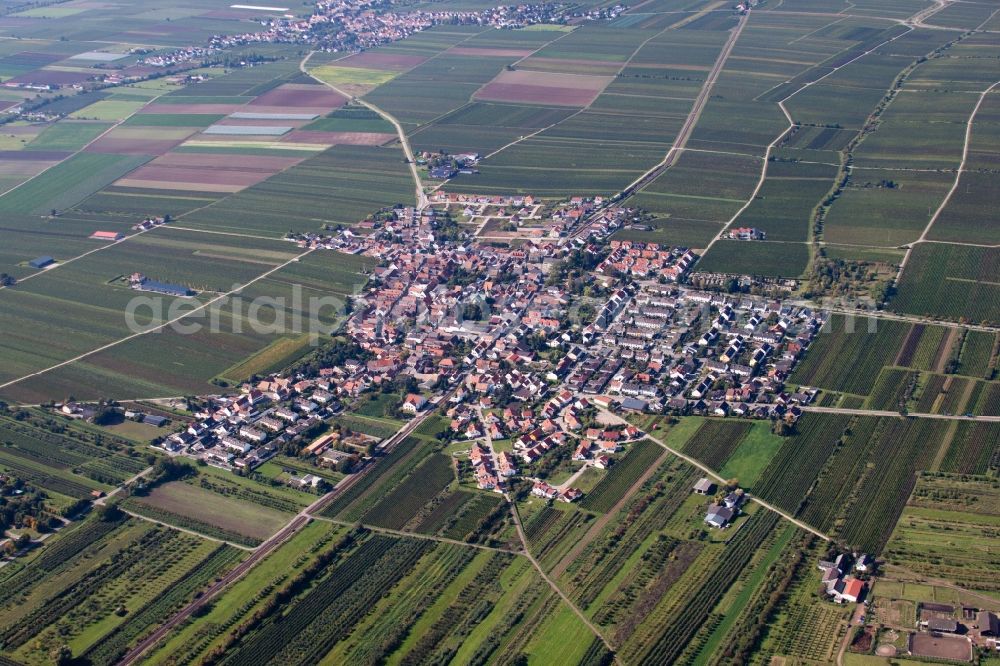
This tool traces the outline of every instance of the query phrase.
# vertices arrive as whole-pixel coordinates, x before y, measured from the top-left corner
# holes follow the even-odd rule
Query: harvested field
[[[89,152],[131,155],[163,155],[181,143],[184,140],[135,140],[110,138],[104,137],[84,149]]]
[[[178,114],[227,115],[245,107],[241,104],[195,103],[154,103],[148,105],[139,111],[139,115],[152,114]]]
[[[129,177],[118,181],[116,185],[124,187],[215,192],[234,192],[258,183],[274,174],[300,162],[301,158],[280,156],[271,157],[255,156],[240,156],[237,160],[230,155],[203,153],[174,153],[157,159],[131,173]]]
[[[94,141],[86,147],[86,151],[91,152],[136,155],[163,155],[181,143],[195,132],[193,128],[163,128],[155,131],[144,128],[120,127],[114,129]]]
[[[42,85],[51,85],[62,86],[78,84],[86,81],[92,77],[92,74],[85,72],[59,71],[42,70],[38,70],[12,78],[4,83],[19,84]]]
[[[379,69],[401,72],[421,64],[427,60],[425,56],[410,55],[394,53],[383,53],[375,51],[367,51],[350,56],[342,60],[337,60],[337,66]]]
[[[60,161],[68,157],[72,153],[64,151],[49,151],[38,150],[34,151],[0,151],[0,162],[20,162],[53,161]]]
[[[321,85],[303,84],[285,84],[258,97],[250,103],[248,107],[258,107],[269,106],[278,107],[277,112],[288,112],[292,109],[317,109],[327,111],[341,107],[347,102],[346,98]]]
[[[485,86],[476,93],[476,99],[520,103],[548,104],[560,106],[584,106],[591,102],[597,95],[592,92],[568,88],[559,88],[543,86],[491,83]]]
[[[446,52],[450,55],[455,55],[479,57],[499,57],[522,58],[531,55],[534,51],[530,49],[496,48],[474,47],[454,47]]]
[[[132,508],[141,513],[145,505],[178,517],[178,526],[197,530],[200,523],[218,528],[225,532],[244,536],[256,540],[264,540],[282,527],[290,515],[258,504],[229,498],[217,493],[183,482],[172,482],[155,488],[148,496],[133,499]],[[185,524],[184,518],[191,520],[191,524]],[[158,518],[160,514],[154,513],[151,517]]]
[[[584,106],[592,102],[597,96],[613,79],[609,76],[569,74],[520,70],[502,72],[489,83],[482,87],[475,95],[476,99],[521,103],[549,104],[563,106]]]
[[[324,145],[357,145],[374,146],[381,145],[396,138],[396,134],[372,132],[332,132],[296,130],[287,135],[284,140],[294,143],[302,143]]]

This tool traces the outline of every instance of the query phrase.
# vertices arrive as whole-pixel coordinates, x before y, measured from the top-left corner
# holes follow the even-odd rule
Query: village
[[[353,297],[344,327],[352,353],[338,365],[251,379],[229,395],[201,396],[192,423],[159,439],[162,450],[246,475],[295,441],[294,452],[316,466],[356,472],[376,460],[386,439],[330,428],[338,414],[349,413],[373,395],[390,391],[400,419],[418,419],[437,411],[449,422],[447,439],[468,442],[460,457],[470,463],[469,481],[481,490],[504,492],[515,477],[531,481],[533,496],[572,502],[584,495],[571,482],[586,468],[603,470],[644,433],[621,417],[631,414],[656,413],[769,420],[790,427],[817,393],[811,390],[785,391],[785,381],[826,320],[822,313],[761,297],[732,295],[689,288],[684,282],[698,256],[689,249],[607,238],[637,214],[597,197],[574,197],[561,203],[543,202],[530,195],[463,195],[436,190],[427,208],[399,207],[382,210],[352,228],[290,234],[286,239],[305,248],[329,249],[375,258],[366,289]],[[133,289],[189,298],[194,292],[186,286],[153,279],[136,272],[124,278]],[[725,529],[745,499],[740,490],[708,512],[706,525]],[[512,225],[514,242],[499,243],[487,229],[498,218]],[[574,468],[569,481],[549,483],[548,472]],[[170,221],[150,216],[134,228],[141,231]],[[320,478],[292,477],[291,483],[315,484]]]

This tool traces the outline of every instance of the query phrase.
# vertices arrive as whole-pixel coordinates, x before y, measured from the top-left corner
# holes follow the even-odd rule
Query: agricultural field
[[[469,17],[497,4],[481,0],[354,6],[334,21],[310,21],[315,5],[261,6],[214,0],[22,2],[0,2],[0,399],[0,467],[0,473],[22,480],[55,526],[45,535],[9,510],[0,573],[0,664],[115,663],[183,609],[186,614],[136,662],[172,664],[757,664],[875,663],[872,655],[839,654],[852,609],[823,599],[816,563],[844,550],[871,552],[884,563],[871,611],[913,620],[919,598],[950,603],[997,596],[1000,450],[998,359],[1000,311],[996,225],[1000,98],[996,90],[997,3],[917,0],[787,0],[759,3],[743,13],[709,0],[650,0],[627,8],[600,3],[506,8],[487,21]],[[872,319],[836,315],[802,353],[789,344],[753,370],[760,405],[776,406],[771,420],[618,412],[645,431],[606,461],[575,446],[615,416],[581,403],[576,427],[564,414],[534,424],[574,357],[582,326],[562,323],[564,306],[595,305],[641,280],[594,268],[610,248],[607,239],[537,220],[591,198],[593,205],[630,207],[612,238],[694,248],[694,272],[749,276],[753,284],[720,282],[770,305],[763,326],[798,336],[801,308],[819,312],[826,296],[877,295]],[[184,396],[234,394],[293,366],[319,372],[309,354],[333,335],[351,345],[335,362],[329,376],[336,406],[301,436],[272,436],[276,455],[256,469],[234,473],[202,463],[181,479],[136,479],[165,455],[152,441],[207,415],[180,411]],[[419,228],[390,223],[390,208],[418,207],[435,192],[534,196],[539,206],[528,222],[489,202],[482,229],[508,233],[486,251],[467,225],[424,214]],[[675,397],[666,374],[688,353],[702,369],[715,352],[685,349],[704,322],[692,307],[684,331],[652,334],[646,351],[624,354],[608,395],[630,393],[618,380],[655,384],[664,399]],[[36,405],[109,398],[170,415],[171,426],[74,423]],[[473,440],[513,454],[522,469],[497,492],[478,488],[469,451]],[[301,440],[333,427],[359,455],[358,467],[328,470],[297,454]],[[467,407],[504,417],[488,437],[467,441],[461,431]],[[430,308],[485,291],[498,319]],[[569,440],[524,467],[518,438],[538,440],[552,432]],[[191,290],[176,301],[131,289],[139,274]],[[507,374],[515,365],[550,382],[536,402]],[[399,406],[410,391],[435,398],[414,429]],[[432,168],[469,152],[478,158],[452,178],[427,178]],[[295,32],[291,39],[253,38],[215,48],[219,37],[262,30]],[[705,513],[744,492],[726,527],[710,527]],[[315,473],[337,489],[305,491],[286,486],[287,477]],[[523,30],[506,23],[519,12],[570,13]],[[584,491],[574,502],[539,497],[537,481]],[[468,382],[474,367],[496,369],[513,390]],[[712,378],[712,400],[745,382],[735,368]],[[599,353],[631,348],[622,318]],[[421,11],[420,22],[380,31],[394,11]],[[767,240],[742,243],[725,236],[739,226],[762,230]],[[811,406],[794,406],[802,386],[820,390]],[[18,490],[4,478],[0,506],[13,506]],[[719,486],[710,497],[692,490],[707,475]],[[405,371],[375,371],[391,355]],[[688,280],[700,289],[719,287],[703,275]],[[505,339],[483,355],[476,343]]]
[[[44,490],[49,496],[50,505],[56,511],[90,495],[93,490],[105,491],[142,471],[149,465],[133,447],[133,442],[119,437],[105,436],[96,428],[65,424],[60,418],[32,411],[18,413],[18,419],[7,413],[0,415],[0,468]]]
[[[4,345],[12,351],[3,374],[9,379],[130,336],[124,314],[108,319],[103,313],[110,307],[123,314],[134,292],[118,282],[118,277],[138,270],[156,278],[186,285],[202,293],[188,309],[207,303],[216,294],[226,293],[239,285],[255,282],[244,290],[244,302],[219,300],[213,309],[222,325],[217,333],[202,330],[194,335],[182,335],[171,329],[122,342],[115,347],[14,386],[24,396],[40,398],[52,390],[52,395],[101,396],[157,396],[208,390],[210,380],[260,353],[282,335],[325,334],[339,321],[341,309],[334,306],[364,282],[361,272],[368,260],[321,251],[290,264],[296,249],[289,243],[163,228],[113,246],[54,271],[48,271],[15,290],[5,290],[0,296],[18,307],[3,311],[9,322],[46,319],[47,336],[8,337]],[[246,312],[245,303],[259,295],[277,299],[260,314],[262,322],[287,322],[284,331],[269,326],[248,328],[238,321]],[[188,355],[174,359],[173,370],[163,365],[148,342],[153,341],[152,348],[185,348]],[[75,298],[72,307],[63,307],[61,321],[57,324],[43,303],[65,298]],[[315,313],[315,320],[302,316],[301,308],[314,296],[331,300]],[[76,229],[82,235],[93,229],[94,221],[60,218],[57,224]],[[166,305],[161,304],[160,321],[166,321]],[[256,279],[264,272],[272,273],[264,279]],[[207,321],[203,310],[201,325]]]
[[[791,581],[775,611],[774,617],[765,630],[755,656],[761,658],[783,657],[825,663],[834,659],[839,645],[839,639],[846,629],[847,609],[842,606],[818,601],[814,593],[819,584],[819,574],[814,565],[815,560],[822,557],[821,541],[815,540],[805,550],[805,556],[791,566]]]
[[[932,243],[923,243],[914,247],[907,265],[898,284],[898,293],[887,303],[890,309],[900,312],[951,320],[965,320],[971,322],[1000,322],[1000,289],[993,278],[1000,253],[994,248]]]
[[[184,482],[173,482],[155,488],[146,496],[134,496],[124,502],[124,507],[148,519],[194,532],[216,539],[247,546],[256,546],[283,526],[294,514],[281,511],[254,502],[250,503]]]
[[[910,571],[948,581],[967,589],[996,592],[997,584],[986,572],[995,570],[997,563],[989,545],[1000,520],[1000,486],[994,477],[924,473],[919,478],[884,551],[885,556],[889,562]]]
[[[6,591],[1,632],[6,655],[23,663],[45,663],[52,651],[64,645],[93,664],[112,664],[140,637],[163,621],[225,571],[236,565],[245,554],[238,549],[127,517],[106,521],[93,517],[61,532],[42,548],[38,556],[22,568],[4,574],[1,584]]]
[[[798,384],[867,396],[873,389],[882,367],[893,365],[910,329],[909,325],[891,320],[857,318],[853,319],[840,315],[834,315],[812,345],[791,377],[791,381]]]
[[[788,465],[800,464],[818,468],[818,474],[806,474],[817,481],[802,501],[799,515],[805,520],[832,532],[845,542],[864,552],[878,553],[886,542],[914,484],[917,472],[931,468],[949,425],[947,421],[885,417],[854,417],[821,415],[832,420],[830,433],[810,438],[817,443],[826,440],[827,450],[812,449],[812,457],[792,452]]]
[[[809,263],[809,247],[802,243],[783,243],[766,241],[756,242],[747,242],[731,240],[721,240],[715,244],[698,264],[698,269],[709,272],[720,272],[738,274],[742,273],[777,278],[796,278],[804,272]]]

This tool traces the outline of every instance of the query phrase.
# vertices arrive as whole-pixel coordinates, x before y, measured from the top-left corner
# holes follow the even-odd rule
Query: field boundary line
[[[700,461],[668,445],[657,437],[647,432],[646,437],[677,457],[700,470],[717,481],[724,485],[727,481],[715,471]],[[831,537],[787,513],[768,502],[752,494],[746,493],[750,500],[775,513],[794,525],[817,536],[826,541],[832,541]],[[598,411],[604,414],[609,415],[617,419],[620,417],[598,406]]]
[[[491,158],[499,153],[524,141],[530,139],[563,123],[590,109],[595,101],[602,95],[607,87],[607,84],[594,98],[591,102],[561,120],[522,136],[517,139],[506,144],[486,155],[483,159]],[[672,27],[671,25],[651,36],[639,44],[619,68],[615,76],[619,76],[632,61],[637,53],[650,41],[660,36]],[[530,54],[519,59],[510,66],[513,67],[567,36],[576,30],[563,33],[558,37],[545,43]],[[476,92],[487,85],[483,84]]]
[[[507,548],[495,547],[482,544],[471,543],[457,539],[453,539],[436,535],[432,535],[382,527],[362,522],[351,522],[309,513],[308,518],[346,527],[352,527],[356,526],[369,531],[404,538],[410,538],[433,541],[450,545],[461,546],[494,552],[501,552],[517,556],[524,556],[524,552]]]
[[[908,412],[902,415],[899,411],[881,410],[871,410],[860,408],[849,408],[825,407],[810,405],[805,405],[799,408],[804,412],[836,414],[898,418],[914,418],[938,420],[982,422],[991,423],[1000,422],[1000,416],[986,415],[974,415],[954,414],[950,415],[919,412]]]
[[[550,125],[520,137],[516,140],[509,143],[486,155],[484,159],[492,157],[506,149],[551,129],[591,109],[594,103],[601,95],[605,94],[606,86],[594,98],[592,101],[567,117]],[[688,20],[684,19],[666,27],[649,37],[639,44],[622,64],[616,73],[615,78],[621,75],[624,71],[633,61],[638,52],[650,42],[658,38],[669,31],[687,24]],[[538,48],[531,55],[521,58],[512,65],[513,66],[532,56],[553,43],[573,33],[573,31],[566,33]],[[706,15],[711,11],[724,11],[726,10],[709,9],[698,12],[697,17]],[[676,98],[690,101],[695,105],[697,102],[697,97],[695,98]],[[654,170],[660,166],[663,162],[653,166],[650,171]],[[713,8],[723,3],[714,3]],[[670,12],[673,13],[687,13],[685,12]],[[641,95],[630,95],[641,97]],[[670,151],[667,154],[669,157]],[[687,17],[690,19],[694,17]]]
[[[898,285],[912,252],[913,247],[917,244],[927,242],[927,236],[934,224],[950,201],[959,185],[962,174],[966,171],[966,167],[974,122],[981,107],[987,96],[1000,84],[1000,79],[981,92],[976,104],[971,112],[966,124],[962,157],[961,161],[955,173],[955,177],[951,187],[929,220],[920,237],[909,245],[902,261],[895,280]]]
[[[38,376],[79,361],[100,352],[114,347],[125,342],[153,333],[161,331],[168,326],[204,310],[217,302],[230,296],[313,253],[317,249],[313,248],[306,251],[273,268],[245,283],[227,292],[221,294],[205,302],[198,307],[184,313],[153,328],[132,334],[53,365],[6,382],[0,385],[0,389],[6,388],[30,378]]]
[[[552,571],[552,575],[558,579],[565,572],[569,565],[581,555],[585,548],[591,544],[606,526],[635,494],[639,489],[657,470],[665,461],[670,452],[664,449],[658,459],[642,474],[636,480],[626,491],[619,501],[601,517],[594,521],[591,526],[583,536],[579,538],[576,545],[563,557],[558,561]]]
[[[104,243],[94,249],[59,262],[48,269],[37,272],[18,279],[14,286],[28,280],[95,253],[159,228],[164,228],[166,225],[152,227],[126,236],[120,240],[109,243]],[[89,142],[84,147],[57,163],[7,191],[0,194],[1,197],[21,186],[40,176],[50,169],[81,153],[94,142],[100,139],[109,132],[122,125],[134,116],[139,115],[141,110],[154,103],[161,97],[168,95],[172,91],[166,91],[150,99],[130,115],[117,122],[100,135]],[[202,210],[227,199],[237,192],[232,192],[221,198],[175,216],[174,219],[179,219]],[[9,287],[0,284],[0,291]],[[279,173],[284,172],[292,167],[288,166]],[[250,103],[247,102],[239,106],[244,107]],[[245,234],[231,234],[239,236],[248,236]],[[128,172],[129,173],[136,170],[143,165]],[[161,156],[153,156],[154,159]],[[189,231],[201,231],[193,229]],[[129,175],[125,174],[121,178]],[[92,194],[84,199],[89,198]]]
[[[256,564],[285,542],[310,522],[308,518],[300,514],[295,517],[283,528],[255,549],[247,559],[239,563],[219,580],[215,582],[200,595],[172,616],[151,634],[137,644],[117,662],[118,666],[128,666],[136,662],[140,657],[157,644],[179,625],[186,620],[197,610],[224,592],[229,586],[245,576]]]
[[[332,84],[310,73],[307,68],[307,63],[316,51],[309,51],[300,62],[299,67],[301,72],[351,101],[355,101],[365,107],[374,112],[393,125],[396,130],[400,144],[403,150],[415,187],[416,208],[421,211],[430,204],[424,191],[424,187],[417,168],[413,152],[406,134],[398,120],[393,116],[379,107],[358,96],[351,95]]]
[[[702,250],[703,257],[717,241],[722,239],[726,231],[752,204],[756,199],[766,180],[769,161],[772,152],[777,145],[796,125],[785,105],[787,101],[807,88],[819,82],[892,42],[914,31],[912,27],[908,27],[907,31],[884,41],[837,67],[833,68],[821,77],[805,83],[796,90],[777,102],[777,106],[786,118],[789,124],[766,148],[763,160],[762,172],[757,184],[747,201],[730,219],[713,239]],[[817,67],[823,63],[819,63],[810,69]]]
[[[505,493],[504,495],[510,506],[510,510],[518,536],[523,545],[525,556],[533,566],[543,580],[568,606],[594,635],[601,641],[614,657],[614,662],[618,663],[614,648],[608,641],[600,630],[593,623],[552,580],[546,573],[530,551],[527,539],[524,533],[516,503]]]
[[[652,167],[623,189],[624,193],[633,193],[640,190],[643,182],[653,176],[653,181],[676,162],[677,156],[685,150],[687,142],[692,134],[709,99],[710,94],[739,38],[749,19],[749,12],[742,15],[728,37],[708,74],[702,87],[698,94],[694,99],[692,106],[667,153],[662,161]]]

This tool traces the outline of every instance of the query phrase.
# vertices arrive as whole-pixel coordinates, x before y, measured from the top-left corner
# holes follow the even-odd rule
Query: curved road
[[[393,125],[397,133],[399,141],[403,149],[415,186],[416,207],[420,211],[428,206],[429,202],[423,188],[423,184],[416,165],[414,155],[407,137],[401,125],[397,119],[377,106],[344,91],[334,85],[311,74],[308,70],[306,65],[314,52],[310,51],[300,62],[300,71],[304,74],[321,83],[337,93],[368,108]]]

